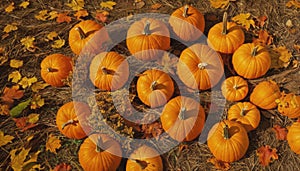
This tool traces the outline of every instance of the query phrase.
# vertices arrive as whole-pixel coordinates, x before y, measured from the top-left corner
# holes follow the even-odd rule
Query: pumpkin
[[[179,142],[184,141],[191,141],[195,139],[201,133],[204,126],[205,118],[205,113],[203,108],[200,103],[193,99],[188,97],[182,96],[177,96],[169,101],[165,106],[160,117],[163,129],[168,133],[171,137]]]
[[[79,162],[82,167],[85,171],[94,171],[98,170],[105,171],[116,171],[116,170],[120,164],[122,157],[121,158],[122,154],[121,148],[118,142],[116,141],[111,137],[105,134],[92,134],[82,143],[78,152]]]
[[[264,75],[269,69],[271,65],[271,59],[270,55],[268,51],[264,46],[260,45],[256,45],[253,43],[248,43],[240,46],[234,53],[232,57],[232,61],[233,67],[237,74],[245,78],[249,79],[253,79],[258,78]]]
[[[235,121],[243,125],[247,132],[248,132],[257,128],[260,122],[260,112],[257,108],[256,106],[249,102],[238,102],[230,107],[227,113],[227,119],[233,121]]]
[[[57,112],[56,119],[56,124],[60,132],[67,137],[73,139],[80,139],[84,138],[90,133],[91,129],[89,125],[88,124],[87,118],[91,115],[91,111],[89,107],[86,103],[81,102],[71,101],[61,106]]]
[[[282,92],[282,94],[280,98],[276,100],[276,102],[278,105],[278,110],[281,114],[290,118],[296,118],[300,116],[300,96],[295,95],[294,93],[290,93],[286,94],[285,92]]]
[[[122,87],[127,82],[129,75],[129,66],[127,60],[121,55],[116,52],[102,52],[94,57],[91,62],[89,69],[90,73],[89,72],[90,79],[94,85],[98,88],[102,90],[113,91],[118,89]]]
[[[79,55],[81,51],[98,30],[100,30],[103,26],[92,20],[84,20],[77,24],[73,27],[71,29],[69,32],[69,36],[68,41],[69,41],[69,45],[71,49],[74,54]]]
[[[152,70],[147,70],[140,75],[137,81],[137,93],[139,98],[143,103],[152,108],[158,107],[163,105],[167,103],[168,100],[172,97],[174,90],[174,85],[173,81],[170,76],[166,73],[162,71],[154,69],[150,69]]]
[[[126,170],[129,171],[163,171],[163,167],[162,160],[158,152],[154,149],[153,148],[146,145],[143,145],[138,148],[132,153],[127,161],[126,166]]]
[[[217,51],[224,54],[233,54],[235,50],[244,43],[245,40],[245,36],[243,30],[237,25],[233,22],[228,22],[227,19],[227,12],[225,12],[223,18],[223,22],[215,24],[213,27],[211,27],[208,33],[207,41],[208,45],[216,51]]]
[[[300,120],[299,120],[295,122],[288,128],[287,139],[289,146],[293,152],[294,151],[296,154],[300,154]]]
[[[257,106],[263,109],[272,109],[277,107],[276,99],[278,99],[282,96],[281,95],[279,87],[275,81],[270,80],[268,81],[263,81],[257,84],[250,95],[250,101]]]
[[[224,96],[226,100],[231,101],[239,101],[243,99],[247,96],[248,92],[248,84],[246,80],[239,76],[232,76],[227,78],[223,81],[223,82],[221,86],[222,95]]]
[[[208,139],[207,141],[208,147],[211,152],[216,158],[217,159],[226,162],[233,162],[238,160],[242,158],[245,154],[249,146],[249,139],[247,133],[247,132],[244,127],[240,124],[236,122],[227,120],[223,121],[215,124],[211,129],[208,134]]]
[[[159,20],[150,18],[144,18],[140,20],[133,23],[128,29],[126,42],[128,49],[133,56],[140,60],[149,61],[157,60],[161,58],[163,54],[164,50],[168,50],[170,47],[170,34],[168,28],[165,23]]]
[[[212,49],[206,45],[197,43],[187,48],[181,53],[177,67],[177,73],[181,81],[188,87],[192,89],[206,90],[211,88],[217,84],[223,76],[224,72],[223,62],[221,56],[216,52]]]
[[[177,9],[172,13],[170,19],[169,18],[169,23],[173,31],[178,38],[186,42],[189,41],[194,41],[200,38],[203,33],[205,26],[205,22],[204,17],[200,12],[199,10],[194,7],[188,5],[184,5],[186,6]]]
[[[53,54],[49,55],[43,59],[40,65],[41,67],[41,76],[44,81],[52,86],[59,87],[63,86],[64,84],[62,80],[67,78],[72,71],[73,69],[73,63],[71,58],[61,54]]]

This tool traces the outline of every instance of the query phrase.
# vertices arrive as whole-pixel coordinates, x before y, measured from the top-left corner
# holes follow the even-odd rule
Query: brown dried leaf
[[[276,139],[279,140],[286,140],[287,134],[287,129],[282,127],[278,125],[274,125],[272,129],[276,134]]]
[[[156,3],[152,5],[151,4],[151,9],[153,10],[157,10],[163,5],[160,3]]]
[[[61,146],[61,140],[52,134],[50,134],[46,143],[46,151],[50,150],[49,151],[56,154],[56,150],[60,148]]]
[[[157,139],[158,140],[161,133],[162,135],[163,131],[161,123],[160,123],[156,121],[156,122],[149,124],[143,124],[141,130],[144,134],[142,137],[143,138],[148,139],[153,137]]]
[[[254,38],[253,41],[253,43],[263,45],[261,46],[271,45],[273,41],[273,37],[265,30],[259,30],[258,34],[258,38]]]
[[[278,156],[276,152],[277,152],[276,148],[270,149],[272,148],[268,145],[264,146],[263,146],[257,149],[256,153],[259,158],[259,163],[263,166],[267,166],[269,165],[271,161],[278,159]]]
[[[255,25],[260,28],[263,28],[268,18],[267,16],[263,15],[262,16],[256,17],[255,20]]]
[[[29,123],[29,119],[26,117],[21,117],[19,118],[13,118],[13,121],[15,121],[17,127],[23,132],[27,130],[36,126],[38,125],[34,123]]]
[[[230,169],[230,164],[226,162],[221,161],[217,159],[214,157],[212,158],[210,158],[206,161],[213,164],[216,169],[226,171]]]
[[[1,98],[4,103],[11,104],[15,101],[14,100],[22,98],[24,94],[24,91],[20,90],[19,91],[19,86],[17,85],[14,86],[10,88],[6,87],[5,88],[3,92],[3,94]]]

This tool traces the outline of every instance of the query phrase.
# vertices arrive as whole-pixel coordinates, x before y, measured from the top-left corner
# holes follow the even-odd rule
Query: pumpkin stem
[[[114,71],[109,69],[105,67],[102,67],[101,69],[103,73],[107,75],[108,74],[109,74],[113,75],[114,73]]]
[[[158,84],[157,81],[153,81],[150,86],[150,88],[152,91],[156,90]]]
[[[147,168],[148,164],[146,161],[139,160],[137,159],[132,160],[139,164],[143,171],[145,168]]]
[[[179,115],[178,113],[178,118],[181,120],[185,120],[186,119],[186,115],[185,114],[187,110],[185,107],[182,107],[180,110]]]
[[[188,5],[185,5],[184,8],[183,17],[187,18],[188,16],[187,11],[188,13],[188,7],[189,9]]]
[[[47,68],[47,71],[50,72],[58,72],[58,69],[52,68]]]
[[[144,35],[150,35],[151,34],[150,29],[150,22],[148,19],[145,24],[145,26],[143,32]]]
[[[251,54],[252,57],[255,57],[257,53],[258,47],[259,46],[255,46],[252,51]]]
[[[76,27],[75,30],[79,32],[80,36],[81,39],[85,39],[87,36],[84,32],[81,27]]]
[[[242,107],[240,114],[241,116],[245,116],[247,109],[245,106],[243,109]]]
[[[70,124],[74,124],[78,123],[78,121],[73,119],[68,120],[67,122],[63,123],[61,127],[62,129],[63,130],[66,126]]]
[[[222,34],[225,35],[227,34],[227,19],[228,15],[227,12],[224,12],[223,17],[223,25]]]
[[[224,129],[223,127],[224,139],[229,139],[230,138],[229,135],[229,128],[227,124],[226,124],[224,120],[223,122],[225,125]]]
[[[103,141],[101,137],[98,137],[96,144],[96,152],[101,152],[106,151],[100,147],[101,143],[103,146]]]
[[[202,62],[204,63],[199,63],[198,66],[198,68],[202,70],[205,69],[206,66],[207,68],[208,64],[209,63],[206,63]]]

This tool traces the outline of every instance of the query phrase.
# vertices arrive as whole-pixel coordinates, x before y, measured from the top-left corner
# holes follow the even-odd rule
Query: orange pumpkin
[[[276,82],[270,80],[268,81],[263,81],[256,85],[251,94],[250,95],[250,101],[257,106],[263,109],[272,109],[277,107],[276,99],[279,99],[281,96],[280,90]]]
[[[209,149],[216,158],[217,159],[226,162],[232,162],[236,161],[240,159],[245,155],[247,150],[249,146],[249,139],[247,133],[247,132],[244,127],[240,124],[236,122],[227,120],[222,121],[224,122],[217,123],[213,126],[209,132],[208,137],[207,143]]]
[[[229,101],[239,101],[243,99],[247,96],[248,92],[248,84],[246,80],[239,76],[232,76],[227,78],[224,80],[221,86],[222,93],[226,100],[227,99]]]
[[[91,62],[90,67],[90,79],[94,85],[98,88],[102,90],[113,91],[118,89],[122,87],[127,82],[129,75],[129,66],[127,60],[122,56],[116,52],[102,52],[94,57]]]
[[[204,126],[205,118],[205,113],[203,108],[200,103],[191,98],[182,96],[177,96],[169,101],[165,106],[160,117],[163,129],[174,139],[180,142],[183,141],[191,141],[195,139],[201,133]]]
[[[104,134],[92,134],[82,143],[78,152],[79,162],[84,170],[87,171],[94,171],[98,170],[105,171],[116,171],[116,170],[120,164],[121,160],[122,152],[119,143],[109,136]]]
[[[168,50],[170,47],[170,34],[168,28],[165,23],[159,20],[150,18],[144,18],[140,20],[133,23],[128,30],[126,42],[129,52],[138,59],[147,61],[151,61],[160,59],[162,57],[164,50]]]
[[[293,151],[297,154],[300,154],[300,120],[297,120],[299,121],[293,123],[288,129],[287,140],[290,147],[292,151]]]
[[[290,118],[295,118],[300,117],[300,96],[295,95],[294,93],[290,93],[286,94],[287,93],[283,92],[280,98],[276,100],[276,102],[278,105],[278,110],[281,114]]]
[[[248,132],[257,128],[260,122],[260,112],[257,108],[256,106],[249,102],[238,102],[230,107],[227,113],[227,119],[233,121],[235,121],[243,125],[247,132]]]
[[[217,84],[223,76],[224,72],[223,62],[221,56],[216,52],[210,48],[206,45],[200,44],[194,44],[183,51],[180,56],[179,61],[177,65],[177,73],[181,81],[188,87],[193,89],[206,90],[211,88]]]
[[[163,171],[163,167],[162,160],[158,152],[154,149],[148,146],[144,145],[143,145],[137,149],[132,153],[127,161],[126,168],[127,171]]]
[[[58,111],[57,110],[56,120],[56,124],[60,132],[66,136],[66,137],[74,139],[80,139],[84,138],[90,133],[91,129],[89,125],[88,124],[87,118],[90,116],[91,112],[89,107],[86,103],[73,101],[67,103],[60,107]]]
[[[147,70],[140,75],[137,81],[137,93],[140,100],[145,104],[151,107],[152,108],[158,107],[163,105],[172,97],[174,90],[174,85],[173,81],[169,75],[162,71],[154,69],[150,69],[152,70]]]
[[[185,6],[177,9],[172,13],[170,19],[169,18],[169,23],[173,31],[177,36],[180,39],[186,42],[189,41],[194,41],[200,38],[203,33],[205,26],[205,22],[204,17],[200,12],[199,10],[192,6],[186,5]]]
[[[51,86],[60,87],[64,85],[63,81],[62,80],[67,78],[72,71],[73,69],[73,63],[71,58],[61,54],[52,54],[43,59],[40,65],[41,65],[41,76],[45,82],[51,85]]]
[[[236,49],[244,43],[245,39],[245,36],[243,30],[233,22],[227,22],[227,12],[225,12],[223,18],[223,22],[217,24],[210,28],[209,32],[208,33],[207,41],[208,45],[216,51],[220,52],[224,54],[233,54]]]

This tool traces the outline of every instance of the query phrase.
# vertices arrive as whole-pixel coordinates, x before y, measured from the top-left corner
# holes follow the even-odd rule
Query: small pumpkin
[[[205,22],[204,17],[197,8],[193,7],[194,6],[184,5],[186,6],[177,9],[172,13],[170,19],[169,18],[169,23],[173,31],[178,38],[186,42],[189,41],[194,41],[200,38],[203,33],[205,26]]]
[[[290,93],[286,94],[285,92],[282,92],[282,94],[280,98],[276,100],[276,102],[278,105],[278,110],[281,114],[290,118],[295,118],[300,117],[300,96],[295,95],[294,93]]]
[[[266,73],[269,69],[271,65],[271,59],[270,55],[268,51],[264,46],[260,45],[256,45],[253,43],[247,43],[242,45],[233,53],[232,60],[233,67],[237,74],[245,78],[249,79],[253,79],[258,78],[266,74]]]
[[[293,152],[297,153],[295,154],[300,154],[300,120],[299,120],[295,122],[288,128],[287,139],[289,146]]]
[[[49,55],[43,59],[40,65],[41,67],[41,76],[44,81],[52,86],[59,87],[64,86],[64,84],[62,80],[67,78],[72,71],[73,69],[73,65],[72,58],[66,56],[61,54],[52,54],[50,55]]]
[[[228,15],[226,11],[223,16],[223,21],[220,23],[215,24],[213,27],[211,27],[208,33],[207,41],[208,45],[216,51],[217,51],[224,54],[233,54],[235,50],[244,43],[245,39],[245,36],[243,30],[238,25],[233,22],[228,22],[227,19]]]
[[[122,87],[127,82],[129,75],[129,66],[127,60],[121,55],[116,52],[102,52],[94,57],[91,62],[89,69],[90,73],[89,72],[90,79],[94,85],[98,88],[102,90],[113,91],[118,89]]]
[[[158,152],[154,149],[153,148],[146,145],[142,145],[142,146],[138,148],[132,153],[127,161],[126,166],[126,170],[129,171],[163,171],[163,167],[162,160]]]
[[[151,18],[144,18],[140,20],[133,23],[128,29],[126,42],[128,49],[132,55],[136,57],[138,59],[146,61],[151,61],[160,59],[162,56],[164,51],[169,49],[170,47],[170,34],[168,28],[165,23],[159,20]]]
[[[206,45],[197,43],[187,48],[181,53],[177,67],[177,73],[181,81],[188,87],[192,89],[206,90],[211,88],[217,84],[223,76],[224,72],[223,60],[219,54],[212,49]]]
[[[257,108],[256,106],[249,102],[238,102],[230,107],[227,113],[227,119],[233,121],[235,121],[243,125],[247,132],[251,131],[257,128],[260,122],[260,112]]]
[[[226,162],[232,162],[237,161],[243,157],[246,153],[247,150],[249,146],[249,139],[247,133],[247,132],[244,127],[240,124],[236,122],[227,120],[223,121],[215,124],[211,129],[208,134],[208,139],[207,141],[208,147],[211,152],[216,158],[217,159]]]
[[[152,70],[147,70],[140,75],[137,81],[137,93],[140,100],[145,104],[153,108],[161,106],[167,103],[168,100],[172,97],[174,90],[174,85],[173,81],[170,76],[166,73],[162,71],[154,69],[150,69]]]
[[[246,80],[239,76],[232,76],[227,78],[222,82],[221,89],[222,93],[226,100],[231,101],[239,101],[243,99],[247,96],[249,90],[248,89],[248,84]]]
[[[76,139],[80,139],[84,138],[90,133],[91,129],[89,125],[88,124],[87,118],[91,115],[91,111],[89,107],[86,103],[81,102],[71,101],[61,106],[57,112],[56,119],[56,124],[60,132],[64,135],[69,138]]]
[[[94,171],[98,170],[105,171],[116,171],[116,170],[120,164],[122,157],[121,158],[122,154],[121,148],[119,143],[109,136],[105,134],[92,134],[82,143],[78,152],[79,162],[82,167],[85,171]]]
[[[204,109],[199,102],[191,98],[183,96],[177,96],[169,101],[165,106],[160,117],[163,129],[174,139],[180,142],[183,141],[191,141],[195,139],[201,133],[204,126],[205,118],[205,114]]]
[[[275,81],[270,80],[268,81],[263,81],[256,85],[250,95],[250,101],[257,106],[263,109],[272,109],[277,107],[276,99],[278,99],[282,96],[281,95],[279,87]]]

